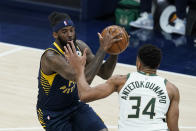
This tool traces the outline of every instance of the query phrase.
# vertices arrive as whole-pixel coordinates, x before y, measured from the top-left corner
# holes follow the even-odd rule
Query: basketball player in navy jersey
[[[106,97],[114,92],[118,92],[119,96],[120,108],[120,113],[118,125],[119,131],[175,131],[179,131],[178,125],[179,111],[179,101],[180,97],[179,92],[177,87],[166,79],[157,75],[156,73],[161,61],[161,50],[155,46],[150,44],[144,45],[139,49],[136,62],[137,72],[128,73],[128,75],[116,75],[111,77],[104,83],[91,88],[87,82],[84,73],[84,69],[86,61],[86,51],[84,51],[83,56],[77,56],[74,45],[72,43],[72,52],[70,45],[65,46],[65,56],[76,72],[76,76],[80,100],[84,102],[88,102],[100,99]]]
[[[75,78],[76,73],[66,60],[64,56],[64,47],[68,44],[74,44],[76,48],[77,55],[81,56],[84,49],[88,49],[86,51],[87,60],[86,62],[85,73],[88,83],[90,84],[96,75],[97,75],[104,79],[108,79],[112,74],[116,64],[118,55],[110,55],[106,62],[102,63],[106,54],[103,48],[108,48],[115,42],[119,41],[121,39],[117,39],[118,35],[122,35],[120,33],[115,36],[111,36],[108,33],[106,38],[104,38],[98,33],[100,41],[100,46],[95,56],[87,45],[87,44],[80,40],[77,40],[76,37],[74,23],[68,15],[63,13],[53,12],[49,17],[50,22],[52,26],[53,32],[53,37],[55,38],[55,42],[50,45],[46,50],[41,57],[39,73],[38,81],[39,93],[38,91],[37,112],[39,121],[46,131],[108,131],[105,125],[103,122],[93,110],[90,106],[79,100],[78,93],[77,85],[75,81],[76,77]]]

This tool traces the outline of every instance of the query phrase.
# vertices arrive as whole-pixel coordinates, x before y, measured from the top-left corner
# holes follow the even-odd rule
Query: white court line
[[[0,57],[4,56],[15,53],[16,52],[20,51],[24,49],[23,47],[19,47],[14,49],[1,53],[0,52]]]
[[[22,128],[0,128],[0,131],[6,131],[19,130],[38,130],[43,129],[41,126],[40,127],[36,127]],[[196,129],[196,126],[181,126],[178,128],[183,129]],[[119,127],[117,126],[106,126],[110,129],[116,129]]]
[[[156,70],[159,72],[166,73],[177,76],[182,76],[191,78],[195,78],[196,80],[196,76],[183,74],[179,73],[172,72],[161,70]],[[117,65],[119,65],[123,67],[131,67],[136,69],[136,66],[132,65],[125,64],[121,63],[117,63]]]
[[[108,127],[107,125],[107,128],[112,129],[117,129],[119,127],[117,126],[113,126],[109,125]]]
[[[45,50],[41,49],[35,48],[25,46],[12,44],[3,42],[0,42],[0,45],[5,45],[11,47],[22,47],[26,49],[34,50],[35,51],[39,51],[43,52]]]
[[[27,128],[0,128],[0,131],[10,131],[15,130],[13,131],[18,130],[39,130],[44,128],[41,127],[31,127]]]
[[[19,45],[9,44],[11,43],[0,42],[0,44],[9,46],[14,47],[21,47],[32,50],[36,51],[40,51],[42,52],[45,50],[36,48],[28,47]],[[160,70],[157,71],[160,72],[171,74],[177,76],[183,76],[191,78],[196,78],[196,76],[183,74],[179,73],[172,72]],[[136,68],[135,65],[124,64],[122,63],[117,63],[117,65],[124,66],[125,67],[129,67]]]
[[[178,128],[183,129],[196,129],[196,126],[181,126]]]

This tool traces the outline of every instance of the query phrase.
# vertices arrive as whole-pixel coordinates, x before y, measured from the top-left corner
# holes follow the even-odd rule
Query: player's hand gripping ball
[[[121,38],[122,39],[118,41],[113,43],[110,48],[107,49],[106,52],[112,55],[117,55],[124,51],[128,46],[129,44],[129,36],[125,29],[119,26],[115,25],[113,25],[106,27],[102,32],[101,34],[103,38],[104,37],[105,37],[106,32],[109,32],[111,36],[112,35],[114,36],[120,32],[122,34],[117,37],[117,38]]]

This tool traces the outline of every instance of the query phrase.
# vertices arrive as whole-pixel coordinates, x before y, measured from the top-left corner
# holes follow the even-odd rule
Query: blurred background
[[[153,20],[153,29],[148,29],[141,27],[136,27],[131,24],[143,16],[141,11],[143,7],[140,0],[54,0],[0,0],[0,42],[4,42],[19,45],[42,49],[47,48],[54,40],[52,36],[52,28],[51,28],[48,20],[48,16],[51,12],[55,11],[68,13],[75,23],[77,35],[77,39],[80,39],[86,42],[95,54],[99,46],[99,42],[97,32],[100,32],[107,26],[116,24],[125,27],[130,36],[130,45],[124,52],[120,54],[118,62],[131,65],[135,65],[136,55],[139,46],[148,43],[154,44],[161,48],[163,52],[163,59],[160,68],[162,70],[185,74],[196,76],[196,41],[195,37],[196,27],[196,16],[195,7],[196,3],[194,1],[188,1],[186,7],[186,15],[184,19],[185,31],[182,33],[171,31],[177,25],[176,22],[178,18],[176,8],[175,1],[171,0],[152,0],[150,10],[151,14],[147,17]]]

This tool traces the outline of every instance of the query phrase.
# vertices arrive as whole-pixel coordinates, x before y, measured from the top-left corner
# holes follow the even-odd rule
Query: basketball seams
[[[112,35],[113,36],[119,33],[119,31],[122,35],[119,37],[117,38],[123,38],[119,41],[114,43],[113,44],[106,52],[110,54],[117,55],[124,51],[127,47],[129,43],[129,39],[128,34],[126,31],[126,30],[119,26],[115,25],[112,25],[107,27],[101,32],[103,33],[101,33],[104,38],[106,32],[109,32],[111,36]],[[115,29],[115,31],[111,33],[111,30],[114,29]]]
[[[123,38],[124,37],[124,32],[122,32],[122,28],[120,29],[120,33],[122,33],[121,38],[122,38],[121,42],[119,42],[117,44],[120,51],[120,53],[122,52],[126,45],[125,45],[126,43],[123,42],[124,41],[124,38]],[[121,46],[122,45],[122,46]],[[122,47],[122,48],[121,48]]]
[[[127,35],[127,32],[122,27],[122,26],[120,31],[122,33],[122,37],[125,37],[121,40],[121,43],[119,42],[119,43],[117,43],[120,50],[120,53],[126,49],[127,44],[126,44],[128,42],[128,37],[127,37],[128,35]],[[119,44],[121,44],[120,46]],[[123,48],[121,48],[122,46]],[[123,45],[121,46],[121,45]]]

